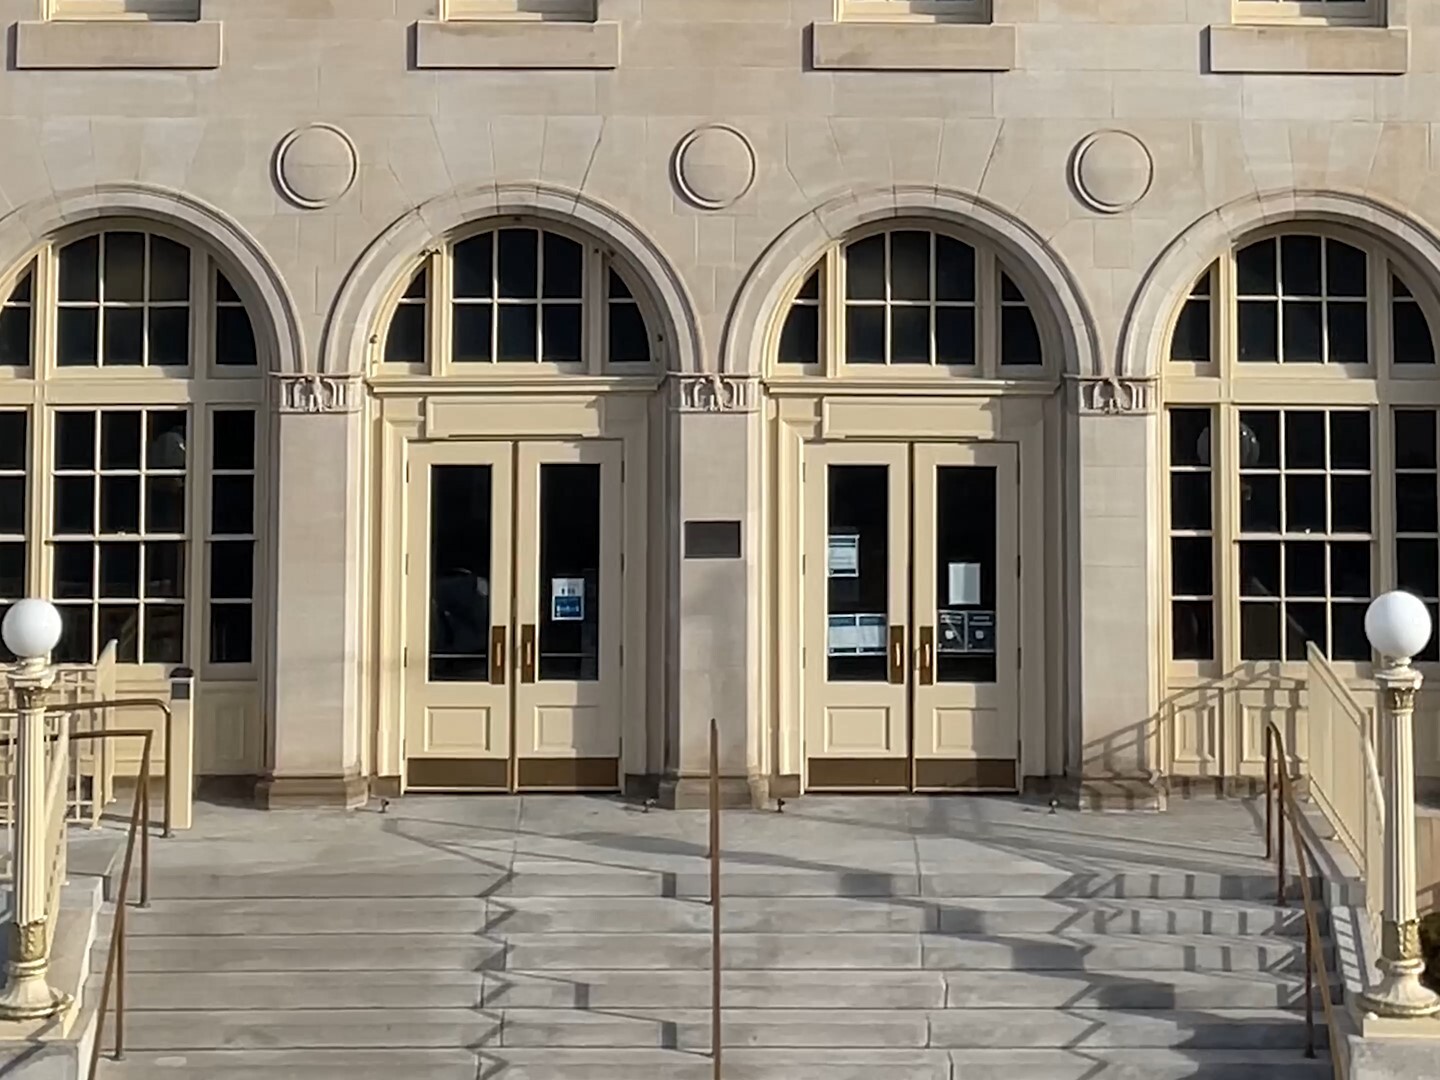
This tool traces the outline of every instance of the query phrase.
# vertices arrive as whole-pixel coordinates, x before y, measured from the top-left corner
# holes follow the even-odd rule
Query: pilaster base
[[[667,776],[660,781],[658,799],[659,805],[666,809],[684,810],[705,809],[709,806],[709,777],[681,777]],[[766,797],[765,785],[760,778],[723,776],[718,780],[721,809],[750,809],[764,805]]]
[[[1382,973],[1380,980],[1359,996],[1360,1009],[1381,1017],[1401,1019],[1412,1019],[1440,1015],[1440,997],[1423,985],[1421,977],[1425,969],[1424,959],[1392,960],[1383,958],[1378,962]]]
[[[1167,804],[1166,789],[1152,777],[1103,776],[1083,778],[1072,785],[1065,800],[1085,812],[1155,812],[1164,810]]]
[[[328,808],[353,809],[363,806],[369,797],[369,785],[366,779],[358,776],[348,777],[325,776],[305,777],[269,777],[258,784],[256,790],[257,805],[265,809]]]

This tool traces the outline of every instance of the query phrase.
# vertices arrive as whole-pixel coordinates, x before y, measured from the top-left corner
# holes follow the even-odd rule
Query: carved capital
[[[715,373],[699,374],[672,373],[668,377],[672,388],[671,407],[680,413],[747,413],[757,411],[760,399],[758,377]]]
[[[1383,957],[1404,961],[1420,959],[1422,954],[1418,920],[1411,919],[1401,923],[1386,921],[1382,923],[1381,953]]]
[[[1392,713],[1413,713],[1415,704],[1416,688],[1412,686],[1392,686],[1386,688],[1387,706]]]
[[[1112,376],[1099,377],[1083,377],[1076,380],[1078,395],[1078,411],[1083,415],[1141,415],[1153,413],[1157,406],[1157,380]]]
[[[278,412],[285,413],[324,414],[329,413],[348,413],[358,411],[361,401],[361,382],[357,375],[314,374],[285,374],[275,375],[278,392]]]
[[[11,923],[11,948],[13,957],[20,963],[34,963],[44,959],[47,940],[46,935],[46,920],[42,918],[25,924]]]

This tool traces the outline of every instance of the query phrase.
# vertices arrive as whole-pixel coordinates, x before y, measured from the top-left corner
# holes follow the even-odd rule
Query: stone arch
[[[1148,267],[1127,312],[1117,357],[1119,374],[1129,378],[1151,378],[1159,376],[1172,314],[1202,272],[1229,247],[1248,234],[1270,225],[1299,221],[1346,226],[1368,234],[1394,251],[1432,284],[1440,281],[1440,238],[1417,220],[1366,195],[1344,191],[1286,190],[1248,195],[1211,211],[1183,230]]]
[[[385,296],[417,256],[454,231],[487,218],[516,214],[575,226],[612,245],[636,272],[662,322],[657,328],[668,348],[668,364],[672,370],[699,371],[702,352],[694,306],[682,281],[656,245],[620,213],[579,192],[534,183],[490,185],[436,198],[406,213],[372,242],[348,274],[326,324],[320,355],[320,369],[329,375],[363,371],[368,343]]]
[[[112,218],[133,218],[167,224],[210,248],[223,262],[235,288],[246,301],[259,341],[269,343],[271,369],[278,373],[297,373],[304,370],[304,342],[294,300],[281,275],[260,244],[240,224],[220,210],[183,192],[141,183],[112,183],[57,193],[21,207],[0,218],[0,266],[9,267],[19,264],[43,241],[62,229]]]
[[[1015,216],[977,195],[933,187],[879,187],[837,197],[807,213],[781,233],[749,271],[724,326],[720,370],[733,374],[758,374],[763,370],[765,342],[769,326],[783,293],[830,246],[864,225],[893,218],[910,217],[961,226],[979,234],[1031,276],[1041,287],[1042,295],[1029,298],[1033,306],[1054,324],[1063,350],[1063,372],[1072,375],[1100,374],[1097,333],[1077,281],[1044,238]]]

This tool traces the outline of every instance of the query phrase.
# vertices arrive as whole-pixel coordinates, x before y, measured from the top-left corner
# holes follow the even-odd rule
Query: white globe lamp
[[[40,661],[47,657],[59,642],[62,630],[61,614],[49,601],[38,599],[25,599],[16,603],[8,610],[0,627],[0,634],[7,649],[22,661]]]
[[[1412,593],[1400,590],[1385,593],[1373,600],[1367,610],[1364,622],[1365,633],[1374,650],[1384,658],[1407,661],[1426,647],[1432,634],[1432,621],[1428,610],[1423,602]]]

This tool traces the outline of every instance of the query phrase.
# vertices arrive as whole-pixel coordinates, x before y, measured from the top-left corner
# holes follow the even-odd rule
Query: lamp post
[[[1423,677],[1411,667],[1411,658],[1426,646],[1432,632],[1431,618],[1425,604],[1410,592],[1392,591],[1377,597],[1368,608],[1364,622],[1367,639],[1384,662],[1376,677],[1389,730],[1384,743],[1385,816],[1384,903],[1379,980],[1362,995],[1361,1007],[1382,1017],[1407,1018],[1430,1016],[1440,1011],[1440,998],[1420,982],[1425,965],[1420,946],[1417,908],[1413,734],[1414,699]]]
[[[45,600],[28,599],[18,602],[6,613],[0,633],[7,648],[19,659],[7,675],[17,703],[17,725],[15,746],[16,796],[11,810],[14,822],[15,849],[11,852],[14,895],[14,918],[6,966],[6,984],[0,994],[0,1019],[29,1020],[53,1016],[69,1005],[70,997],[48,985],[47,880],[45,802],[46,770],[45,760],[46,742],[45,697],[56,676],[47,659],[61,636],[61,618],[55,607]]]

